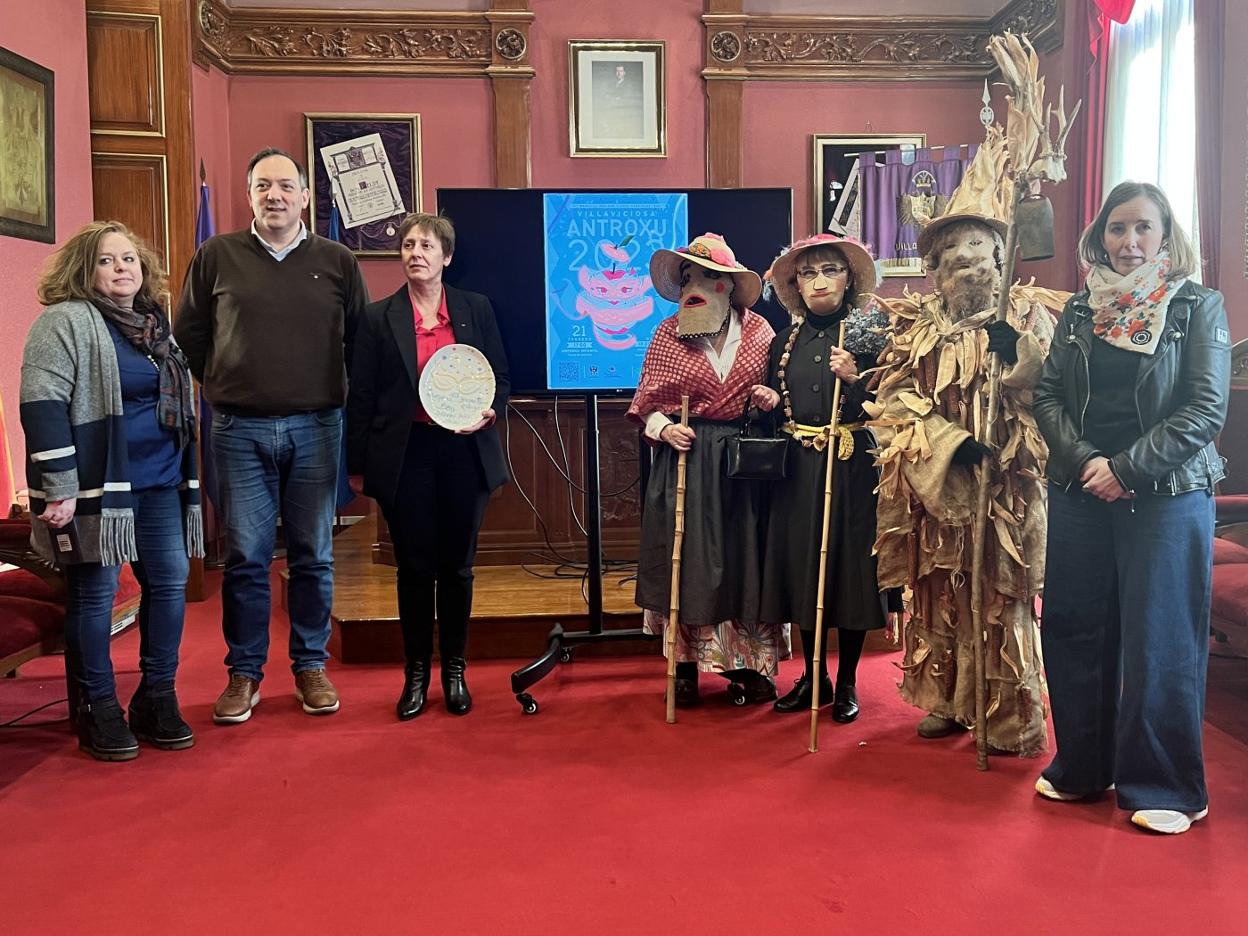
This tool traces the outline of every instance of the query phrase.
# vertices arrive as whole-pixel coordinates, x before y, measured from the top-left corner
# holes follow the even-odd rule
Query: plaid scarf
[[[191,393],[191,381],[187,359],[172,337],[169,319],[157,303],[143,295],[135,296],[134,309],[124,309],[102,295],[95,295],[93,303],[102,316],[114,325],[125,339],[157,367],[159,379],[159,399],[156,410],[159,424],[177,432],[181,449],[196,439],[196,415]]]
[[[1087,277],[1089,304],[1093,312],[1093,334],[1115,347],[1148,355],[1154,354],[1161,338],[1169,304],[1173,296],[1185,281],[1187,277],[1168,278],[1172,264],[1168,253],[1163,250],[1151,261],[1122,276],[1108,267],[1099,264],[1093,267]]]

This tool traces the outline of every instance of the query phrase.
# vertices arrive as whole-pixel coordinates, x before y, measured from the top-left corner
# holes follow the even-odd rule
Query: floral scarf
[[[1096,336],[1118,348],[1150,355],[1154,354],[1161,337],[1169,304],[1173,296],[1185,281],[1187,277],[1168,278],[1172,264],[1168,253],[1163,250],[1150,262],[1125,275],[1119,275],[1109,267],[1099,264],[1093,267],[1087,278],[1090,305],[1093,311],[1093,331]]]

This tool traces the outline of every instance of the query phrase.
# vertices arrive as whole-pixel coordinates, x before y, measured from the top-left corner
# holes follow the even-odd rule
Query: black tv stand
[[[588,556],[587,588],[589,630],[566,632],[558,622],[547,635],[547,648],[541,655],[511,675],[511,688],[525,715],[531,715],[539,712],[539,704],[528,690],[554,670],[556,664],[569,662],[572,657],[572,648],[579,645],[618,641],[659,639],[640,628],[623,628],[607,629],[603,628],[603,569],[601,515],[600,464],[597,394],[590,392],[585,396],[586,416],[585,439],[586,518]],[[644,471],[640,491],[644,498],[645,478]]]

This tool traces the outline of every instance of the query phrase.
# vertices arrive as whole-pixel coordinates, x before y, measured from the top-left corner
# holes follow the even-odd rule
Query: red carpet
[[[1217,934],[1244,932],[1248,828],[1248,746],[1215,726],[1206,731],[1211,816],[1183,837],[1154,837],[1134,829],[1112,801],[1054,804],[1035,797],[1031,784],[1045,761],[993,758],[990,773],[977,773],[968,737],[926,743],[913,734],[917,714],[898,700],[891,654],[867,656],[859,680],[864,715],[851,727],[824,722],[821,754],[806,754],[808,718],[731,708],[717,681],[704,677],[705,706],[663,724],[661,661],[631,658],[572,663],[537,687],[542,714],[523,718],[507,687],[511,663],[497,661],[469,667],[477,709],[461,720],[436,707],[409,724],[395,722],[391,709],[401,678],[397,668],[330,667],[344,699],[340,714],[312,719],[297,708],[284,658],[285,629],[274,627],[274,658],[258,709],[245,726],[213,727],[209,710],[224,681],[217,600],[190,607],[179,690],[198,744],[184,753],[144,749],[135,763],[102,765],[79,753],[65,726],[0,730],[0,931],[6,934],[295,932],[458,934],[838,933]],[[58,658],[29,664],[20,680],[0,682],[0,722],[63,695]],[[136,682],[137,634],[114,645],[124,702]],[[787,688],[801,663],[788,663],[781,678]],[[64,714],[60,705],[33,719]]]

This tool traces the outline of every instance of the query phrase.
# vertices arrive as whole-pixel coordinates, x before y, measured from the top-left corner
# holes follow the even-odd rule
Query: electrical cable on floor
[[[0,724],[0,729],[7,728],[26,728],[64,724],[69,721],[68,716],[59,719],[23,724],[24,720],[37,713],[53,706],[64,703],[68,703],[68,698],[62,698],[41,705],[7,722]]]

